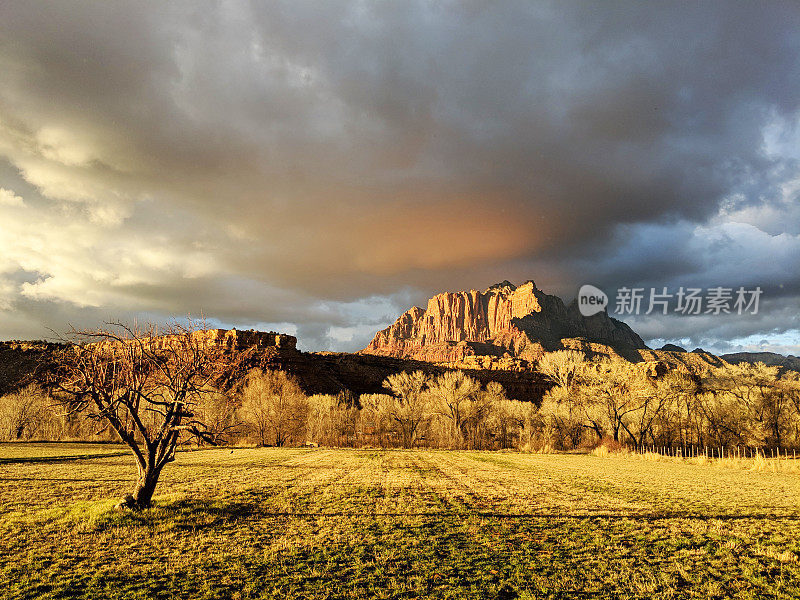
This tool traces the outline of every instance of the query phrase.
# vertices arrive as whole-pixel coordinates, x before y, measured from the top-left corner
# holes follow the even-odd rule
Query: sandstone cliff
[[[567,307],[559,297],[545,294],[531,280],[517,287],[506,281],[481,292],[476,290],[441,293],[430,299],[425,309],[414,307],[399,317],[394,324],[378,333],[362,353],[441,362],[461,361],[468,356],[506,356],[532,360],[538,359],[543,352],[563,348],[579,349],[591,354],[618,354],[631,358],[637,349],[647,349],[642,339],[624,323],[610,317],[604,311],[589,318],[581,316],[575,301]]]
[[[296,338],[291,335],[273,332],[265,332],[254,330],[201,329],[191,332],[192,343],[201,347],[218,347],[230,352],[239,352],[254,348],[258,351],[268,348],[276,348],[292,350],[296,349]],[[153,348],[168,348],[175,344],[181,345],[185,343],[184,337],[179,334],[167,334],[139,339],[147,346]],[[102,347],[112,347],[119,343],[115,341],[103,341],[95,343]]]

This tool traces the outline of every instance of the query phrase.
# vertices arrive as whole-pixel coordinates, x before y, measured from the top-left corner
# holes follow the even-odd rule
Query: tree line
[[[484,387],[457,369],[432,377],[419,371],[394,373],[384,381],[385,393],[356,396],[346,392],[335,395],[307,395],[290,375],[282,371],[254,369],[233,390],[196,392],[189,426],[184,422],[174,434],[176,441],[192,438],[196,442],[291,446],[314,444],[325,446],[478,449],[566,450],[592,447],[607,439],[623,445],[680,448],[695,446],[795,449],[800,447],[800,374],[761,364],[741,364],[712,369],[702,376],[676,369],[655,375],[640,365],[611,357],[589,360],[577,350],[547,353],[536,366],[553,384],[540,405],[509,399],[501,385],[492,381]],[[56,390],[50,395],[34,385],[0,398],[0,436],[5,440],[41,439],[54,440],[71,439],[119,441],[119,432],[101,419],[88,420],[90,406],[72,404],[67,411]],[[188,435],[201,424],[204,436]]]
[[[372,447],[491,449],[516,447],[530,442],[531,426],[536,409],[535,404],[508,399],[500,383],[490,382],[484,387],[461,371],[448,371],[436,377],[429,376],[420,371],[396,373],[387,377],[384,383],[386,394],[366,394],[357,398],[348,393],[305,396],[295,382],[282,371],[251,373],[243,389],[240,417],[251,441],[265,445],[282,445],[304,443],[335,446]]]
[[[253,374],[244,389],[241,415],[244,423],[258,422],[258,443],[279,445],[307,441],[323,445],[476,449],[567,450],[592,447],[604,440],[637,447],[654,445],[669,448],[697,446],[800,449],[800,374],[760,363],[728,365],[699,374],[676,368],[656,373],[645,364],[607,357],[589,360],[579,351],[548,352],[536,366],[553,384],[540,405],[509,399],[501,385],[492,381],[485,388],[459,370],[432,377],[419,372],[394,374],[385,380],[386,394],[364,395],[357,399],[348,394],[306,397],[284,373]],[[284,386],[293,391],[284,396],[274,390]],[[264,393],[265,385],[273,391]]]
[[[612,358],[604,358],[588,361],[577,351],[561,351],[546,354],[537,366],[555,386],[547,393],[538,412],[542,428],[541,439],[556,449],[568,449],[609,439],[628,445],[679,448],[706,446],[730,448],[738,446],[766,449],[797,449],[800,445],[800,374],[760,363],[728,365],[699,374],[676,368],[654,376],[640,364]]]

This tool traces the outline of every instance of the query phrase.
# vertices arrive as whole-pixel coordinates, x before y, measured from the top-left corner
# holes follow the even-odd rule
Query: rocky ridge
[[[626,324],[611,317],[604,311],[590,317],[581,316],[576,301],[567,306],[559,297],[543,293],[532,280],[517,287],[505,280],[481,292],[476,290],[440,293],[430,299],[426,308],[413,307],[401,316],[389,327],[378,332],[362,353],[439,362],[458,362],[472,356],[492,356],[535,361],[546,351],[569,348],[583,351],[588,354],[616,354],[633,358],[637,350],[647,349],[642,339]]]
[[[760,361],[768,366],[777,366],[787,370],[800,371],[800,357],[792,355],[786,356],[771,352],[740,352],[721,355],[721,358],[732,364],[747,363],[753,364]]]

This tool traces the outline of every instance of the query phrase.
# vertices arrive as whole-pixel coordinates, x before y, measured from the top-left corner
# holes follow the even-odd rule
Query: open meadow
[[[586,597],[629,598],[800,598],[800,475],[793,471],[690,464],[676,460],[650,461],[634,457],[463,451],[304,449],[218,449],[183,452],[165,470],[156,492],[155,508],[138,513],[113,511],[113,505],[130,489],[135,470],[132,458],[112,446],[46,445],[0,445],[0,598],[549,598]]]

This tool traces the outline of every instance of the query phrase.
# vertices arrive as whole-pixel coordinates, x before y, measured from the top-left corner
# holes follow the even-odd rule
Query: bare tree
[[[577,396],[567,388],[555,386],[545,394],[538,412],[541,419],[543,440],[547,445],[560,450],[570,449],[579,445],[583,437],[585,427],[583,419],[591,414],[592,404],[585,405],[575,398],[584,399],[585,395]]]
[[[449,441],[459,448],[463,445],[468,420],[473,416],[473,406],[480,390],[480,384],[460,371],[446,371],[437,377],[429,386],[429,392],[436,401],[438,412],[449,424]]]
[[[305,429],[309,409],[307,398],[297,383],[283,371],[266,371],[254,370],[248,376],[243,392],[243,399],[241,412],[245,421],[252,429],[258,442],[262,446],[273,443],[277,446],[283,446],[289,441],[298,437]]]
[[[583,391],[591,397],[595,398],[597,407],[609,424],[614,441],[621,441],[621,433],[626,432],[631,442],[640,443],[643,432],[636,431],[634,424],[648,418],[653,411],[644,411],[645,407],[650,406],[652,386],[643,370],[621,358],[602,358],[592,363],[592,368],[588,368],[582,373]]]
[[[422,371],[416,371],[412,373],[402,372],[388,376],[384,382],[384,387],[393,392],[394,396],[388,396],[384,397],[387,403],[386,410],[393,422],[398,428],[403,440],[403,447],[412,448],[417,440],[421,426],[430,420],[429,401],[426,389],[428,378]]]
[[[47,434],[46,426],[55,416],[49,409],[47,400],[43,393],[35,384],[31,384],[13,393],[0,397],[0,433],[3,439],[13,440],[30,439],[38,435]]]
[[[715,442],[726,443],[729,436],[736,443],[782,447],[789,415],[790,397],[782,393],[778,381],[779,368],[759,362],[754,364],[743,363],[735,365],[728,365],[710,372],[702,384],[712,393],[703,406],[705,415],[715,435]]]
[[[232,438],[238,438],[240,431],[240,424],[236,418],[236,404],[232,402],[229,393],[215,392],[203,394],[194,408],[195,418],[206,426],[206,435],[202,437],[197,437],[196,440],[199,445],[216,445],[227,442]]]
[[[134,454],[139,475],[133,493],[120,505],[138,510],[150,506],[153,493],[163,468],[174,459],[178,441],[196,439],[216,444],[219,432],[201,419],[196,410],[203,397],[209,394],[219,394],[236,375],[248,352],[233,353],[190,323],[187,327],[176,323],[162,329],[150,324],[142,328],[113,321],[102,328],[87,330],[71,330],[70,337],[76,342],[62,352],[48,382],[64,395],[62,402],[70,412],[83,414],[113,429]]]
[[[339,418],[339,399],[337,396],[328,394],[318,394],[308,397],[307,402],[308,406],[306,428],[306,436],[307,440],[321,444],[331,445],[335,445],[336,439],[333,433],[337,430],[336,423]]]
[[[487,383],[485,389],[479,393],[474,412],[476,420],[482,425],[486,444],[496,441],[500,448],[506,448],[511,447],[512,441],[516,439],[518,430],[524,427],[524,423],[517,421],[521,411],[516,410],[516,404],[522,404],[507,398],[504,388],[500,383],[492,381]]]
[[[638,444],[643,445],[646,441],[646,436],[649,435],[652,442],[670,446],[676,445],[685,445],[687,437],[685,431],[693,405],[693,399],[697,390],[697,385],[689,372],[680,370],[671,370],[659,377],[650,379],[652,387],[639,413],[636,428],[640,434]]]
[[[360,397],[359,402],[362,408],[360,414],[363,436],[374,444],[385,447],[390,445],[388,439],[393,432],[394,421],[389,412],[396,401],[389,396],[382,394],[365,394]]]
[[[787,371],[781,377],[778,383],[778,393],[783,395],[788,404],[789,419],[787,437],[791,436],[792,443],[796,446],[800,440],[800,373],[792,371]]]
[[[566,390],[571,390],[576,383],[577,376],[584,366],[586,359],[585,355],[579,351],[569,350],[562,350],[546,353],[541,357],[537,364],[537,370],[543,374],[558,387],[564,388]]]

